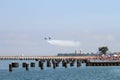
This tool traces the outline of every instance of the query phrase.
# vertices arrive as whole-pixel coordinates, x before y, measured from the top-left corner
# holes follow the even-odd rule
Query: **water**
[[[21,66],[18,68],[14,68],[12,72],[9,72],[8,67],[8,63],[12,62],[14,61],[0,61],[0,80],[120,80],[120,67],[118,66],[105,66],[107,67],[103,66],[103,67],[101,66],[97,67],[99,66],[93,67],[87,67],[83,64],[81,67],[77,68],[76,65],[73,67],[69,67],[68,65],[68,68],[65,68],[60,65],[60,67],[56,68],[56,69],[44,67],[44,70],[42,70],[38,67],[37,66],[37,62],[34,63],[36,63],[36,67],[34,68],[30,68],[29,71],[27,71],[23,68]],[[25,61],[20,61],[20,65],[23,62],[27,62]],[[32,61],[27,61],[28,63]]]

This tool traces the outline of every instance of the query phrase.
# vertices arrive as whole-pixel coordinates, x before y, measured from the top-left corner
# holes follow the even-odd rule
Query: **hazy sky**
[[[57,53],[64,52],[74,52],[75,49],[80,50],[82,50],[82,52],[97,52],[99,46],[108,46],[110,51],[120,51],[120,0],[0,0],[0,55],[18,55],[23,54],[28,56],[31,55],[56,55]],[[81,42],[79,47],[62,47],[49,44],[48,42],[44,40],[44,37],[50,37],[55,40],[73,40]]]

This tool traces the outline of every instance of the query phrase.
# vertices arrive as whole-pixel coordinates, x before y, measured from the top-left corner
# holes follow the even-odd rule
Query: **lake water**
[[[63,66],[61,64],[59,68],[58,66],[56,69],[44,67],[44,70],[41,70],[38,66],[38,62],[34,61],[35,63],[36,63],[36,67],[34,68],[29,68],[29,71],[27,71],[23,68],[22,67],[22,62],[25,62],[27,61],[23,61],[16,61],[18,62],[20,63],[20,67],[18,68],[14,68],[12,72],[9,72],[8,67],[9,63],[14,62],[15,62],[15,61],[5,60],[1,60],[0,63],[0,80],[120,80],[120,67],[118,66],[98,66],[94,67],[90,66],[85,66],[85,64],[82,64],[82,66],[78,68],[77,69],[76,64],[74,67],[70,67],[68,64],[68,68],[61,67]],[[32,61],[28,61],[27,62],[27,63],[34,62]],[[44,66],[46,66],[45,64]]]

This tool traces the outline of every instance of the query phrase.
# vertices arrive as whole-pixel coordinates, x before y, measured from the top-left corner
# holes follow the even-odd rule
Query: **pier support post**
[[[29,64],[26,64],[26,71],[30,70],[29,69]]]
[[[56,63],[56,67],[59,67],[59,63],[57,61]]]
[[[24,68],[25,68],[27,63],[23,63],[22,66]]]
[[[51,67],[51,65],[50,61],[47,61],[47,67]]]
[[[9,72],[12,72],[12,64],[9,64]]]
[[[77,67],[80,67],[81,66],[81,62],[77,60]]]
[[[74,63],[72,61],[70,64],[70,67],[73,67],[74,65]]]
[[[39,66],[41,69],[42,71],[43,69],[43,65],[45,64],[41,61],[39,61]]]
[[[13,64],[12,62],[12,67],[15,68],[19,67],[19,64],[15,62]]]
[[[31,67],[35,67],[35,63],[32,62],[31,65]]]
[[[53,63],[53,69],[57,68],[56,67],[56,63]]]

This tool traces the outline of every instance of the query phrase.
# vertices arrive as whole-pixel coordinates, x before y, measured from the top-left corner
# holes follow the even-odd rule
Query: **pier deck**
[[[77,59],[93,59],[97,57],[95,56],[0,56],[0,60],[34,60],[39,59],[37,60],[42,59],[70,59],[68,58]]]

